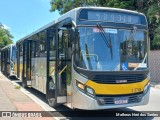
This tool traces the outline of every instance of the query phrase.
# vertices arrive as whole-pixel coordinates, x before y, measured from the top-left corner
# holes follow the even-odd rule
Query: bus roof
[[[69,17],[73,19],[75,22],[76,18],[76,14],[78,10],[79,11],[81,9],[88,9],[103,10],[110,10],[122,12],[131,13],[143,15],[145,16],[144,14],[136,11],[129,10],[116,8],[106,7],[96,7],[91,6],[87,7],[78,7],[73,9],[62,15],[58,19],[54,20],[48,24],[42,27],[26,36],[18,40],[16,43],[18,43],[32,36],[33,35],[38,33],[44,30],[49,27],[50,27],[55,24]]]
[[[10,44],[6,46],[1,49],[2,50],[4,50],[12,46],[15,46],[15,44]]]

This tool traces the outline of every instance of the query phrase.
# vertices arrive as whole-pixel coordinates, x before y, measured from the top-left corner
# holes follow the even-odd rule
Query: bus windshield
[[[147,45],[147,34],[145,31],[139,30],[134,31],[134,35],[132,30],[119,29],[103,28],[103,30],[103,34],[101,33],[102,31],[99,27],[80,27],[78,28],[79,32],[79,39],[76,46],[75,62],[76,66],[84,69],[98,71],[110,71],[131,70],[139,70],[146,69],[148,66]],[[109,48],[106,43],[106,40],[110,46]],[[104,39],[104,35],[105,33],[105,37]]]

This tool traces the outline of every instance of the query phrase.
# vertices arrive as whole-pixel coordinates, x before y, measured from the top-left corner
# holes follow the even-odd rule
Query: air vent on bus
[[[97,83],[106,84],[118,84],[133,83],[140,82],[144,80],[145,79],[145,75],[141,74],[115,74],[113,75],[97,75],[91,78],[91,80]]]

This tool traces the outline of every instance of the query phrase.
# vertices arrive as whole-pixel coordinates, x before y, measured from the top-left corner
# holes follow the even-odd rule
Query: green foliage
[[[155,34],[154,39],[152,44],[156,47],[154,48],[160,48],[159,45],[160,47],[160,26],[157,26],[159,27],[155,29],[155,33],[153,34]]]
[[[105,2],[101,4],[101,3],[98,5],[105,7],[112,7],[119,8],[128,9],[126,8],[130,7],[130,9],[135,9],[133,8],[134,0],[127,1],[121,0],[105,0]]]
[[[51,10],[50,11],[52,12],[56,10],[58,10],[60,14],[62,14],[67,12],[72,9],[77,7],[88,6],[98,6],[109,7],[122,8],[126,9],[131,8],[129,9],[134,9],[135,0],[129,0],[131,1],[125,0],[51,0],[50,2],[51,6]]]
[[[151,46],[151,49],[160,49],[160,35],[159,37],[160,29],[160,6],[158,4],[158,0],[152,0],[152,1],[149,7],[148,8],[146,16],[147,16],[149,25],[149,35],[151,43],[150,42]]]
[[[56,10],[58,10],[60,14],[66,13],[67,12],[72,9],[77,7],[88,6],[96,6],[97,5],[97,1],[99,0],[52,0],[50,1],[51,7],[50,11],[52,12]]]
[[[13,43],[12,39],[13,37],[10,33],[8,29],[5,29],[3,25],[1,23],[0,26],[0,48],[1,48],[9,44],[12,44]]]
[[[15,89],[20,89],[22,87],[18,85],[17,86],[16,84]]]
[[[160,27],[159,29],[160,23],[160,0],[51,0],[50,5],[51,3],[51,9],[50,11],[52,12],[56,10],[58,10],[60,14],[61,14],[65,13],[72,9],[77,7],[88,6],[95,6],[110,7],[126,9],[138,11],[143,13],[147,16],[149,27],[149,35],[151,43],[151,49],[157,49],[157,45],[159,49],[160,47],[160,36],[159,38],[160,31]]]

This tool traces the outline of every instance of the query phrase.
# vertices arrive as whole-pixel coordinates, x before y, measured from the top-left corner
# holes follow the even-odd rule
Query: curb
[[[155,88],[160,89],[160,85],[158,84],[157,86],[155,83],[151,83],[150,86]]]
[[[45,103],[34,95],[35,94],[32,94],[26,90],[24,89],[26,88],[24,88],[18,84],[14,81],[11,81],[12,84],[18,86],[20,86],[20,90],[31,99],[36,103],[45,111],[57,111],[55,109],[50,107],[51,106],[47,106],[49,105]],[[56,120],[69,120],[65,117],[52,117]]]

